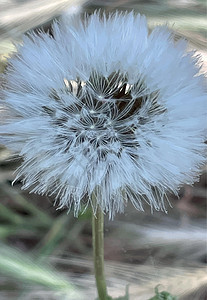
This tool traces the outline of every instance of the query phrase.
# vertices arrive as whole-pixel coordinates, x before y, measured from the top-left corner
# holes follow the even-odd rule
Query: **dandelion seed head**
[[[84,198],[90,203],[93,194],[102,210],[112,217],[118,212],[123,212],[125,204],[130,200],[137,209],[143,210],[143,202],[147,202],[155,210],[166,210],[164,200],[167,190],[174,192],[184,183],[192,183],[198,177],[200,166],[205,162],[205,96],[202,76],[197,76],[199,69],[197,59],[186,51],[186,43],[182,40],[175,43],[171,32],[165,27],[156,27],[149,35],[145,17],[131,13],[117,13],[108,16],[95,13],[81,21],[73,23],[62,22],[53,24],[53,38],[46,33],[26,35],[17,55],[10,59],[5,77],[8,84],[4,91],[4,99],[1,103],[8,113],[8,120],[0,125],[0,133],[5,144],[23,157],[23,162],[18,171],[17,178],[23,178],[23,187],[37,193],[55,195],[61,207],[73,208],[76,216],[79,212]]]

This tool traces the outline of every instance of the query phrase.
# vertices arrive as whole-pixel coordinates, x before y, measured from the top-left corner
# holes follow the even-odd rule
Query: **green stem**
[[[104,271],[104,235],[103,231],[104,227],[104,217],[103,213],[99,207],[98,206],[96,213],[96,217],[92,212],[92,230],[93,248],[94,264],[96,283],[99,299],[100,300],[105,300],[109,299],[107,295],[107,291],[105,278]]]

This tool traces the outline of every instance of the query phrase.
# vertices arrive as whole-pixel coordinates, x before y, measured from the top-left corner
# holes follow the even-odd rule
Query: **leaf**
[[[33,285],[40,285],[50,290],[63,293],[65,295],[70,299],[81,299],[79,291],[63,276],[49,266],[36,263],[29,255],[1,244],[0,251],[0,273],[7,276],[11,277],[17,281],[24,282]]]

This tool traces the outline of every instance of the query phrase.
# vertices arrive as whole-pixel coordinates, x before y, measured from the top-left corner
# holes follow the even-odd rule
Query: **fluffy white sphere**
[[[4,89],[2,105],[7,110],[8,118],[0,127],[1,138],[3,143],[23,157],[23,162],[18,172],[18,178],[23,177],[23,188],[29,188],[40,194],[55,194],[61,206],[72,207],[77,216],[84,198],[89,202],[94,194],[98,203],[103,211],[108,212],[111,218],[117,212],[123,211],[125,203],[130,200],[137,209],[143,210],[143,200],[149,203],[154,210],[165,210],[164,199],[167,190],[174,192],[184,183],[192,183],[197,177],[200,167],[204,162],[204,131],[206,126],[205,111],[206,107],[202,76],[197,75],[199,69],[196,58],[192,58],[192,53],[186,53],[186,42],[182,40],[175,42],[172,33],[165,27],[156,27],[149,35],[145,17],[131,13],[115,13],[108,16],[95,13],[82,21],[57,23],[53,23],[53,38],[46,33],[32,34],[25,37],[17,55],[10,59],[6,74],[7,87]]]

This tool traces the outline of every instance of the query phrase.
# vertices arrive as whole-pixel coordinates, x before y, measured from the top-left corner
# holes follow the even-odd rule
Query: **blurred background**
[[[73,213],[68,214],[66,210],[57,210],[53,205],[53,199],[32,194],[21,190],[21,182],[16,182],[14,186],[10,185],[15,178],[14,171],[22,161],[13,158],[8,150],[0,145],[0,299],[74,299],[93,300],[96,296],[95,282],[93,274],[93,269],[91,241],[91,213],[89,209],[77,219],[73,217]],[[206,245],[206,178],[207,168],[204,167],[199,182],[192,187],[186,185],[180,190],[179,199],[169,194],[173,208],[168,210],[168,214],[156,212],[152,215],[147,206],[145,213],[138,212],[132,206],[128,205],[124,214],[117,215],[112,222],[105,218],[105,249],[106,275],[110,296],[117,297],[124,295],[126,285],[129,285],[130,300],[146,300],[155,295],[154,288],[159,285],[159,291],[166,290],[182,300],[207,300]],[[0,0],[0,72],[4,72],[7,62],[7,58],[15,52],[15,44],[21,41],[22,35],[29,30],[41,27],[48,31],[53,19],[76,13],[92,12],[100,8],[107,11],[120,10],[134,10],[147,16],[150,29],[159,24],[168,24],[176,33],[176,39],[185,38],[189,40],[189,49],[197,49],[203,63],[201,73],[207,72],[207,59],[206,36],[207,21],[206,14],[207,1],[181,0],[130,0],[85,1],[81,0]],[[0,90],[4,83],[0,80]]]

